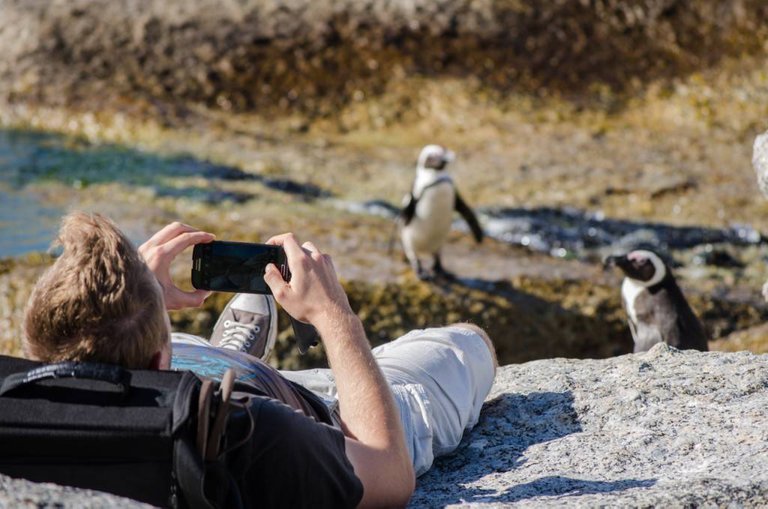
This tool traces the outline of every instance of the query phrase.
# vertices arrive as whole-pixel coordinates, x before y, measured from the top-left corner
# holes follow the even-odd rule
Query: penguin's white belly
[[[646,290],[644,286],[627,277],[625,277],[621,285],[621,294],[624,298],[624,302],[627,308],[627,313],[631,321],[637,324],[637,311],[635,311],[635,302],[638,296]]]
[[[629,278],[624,278],[621,291],[626,305],[626,311],[631,321],[636,324],[637,322],[637,315],[635,307],[635,302],[638,297],[643,291],[648,291],[645,287],[641,285]]]
[[[622,287],[622,295],[629,320],[630,328],[635,345],[634,352],[641,352],[649,350],[654,344],[665,341],[662,332],[658,324],[652,321],[648,323],[647,308],[644,312],[644,317],[639,316],[637,305],[639,299],[649,293],[646,287],[629,278],[625,278]]]
[[[414,217],[404,232],[416,252],[420,254],[433,254],[438,252],[444,243],[450,230],[453,217],[455,194],[452,186],[447,184],[436,186],[425,191],[417,203]]]

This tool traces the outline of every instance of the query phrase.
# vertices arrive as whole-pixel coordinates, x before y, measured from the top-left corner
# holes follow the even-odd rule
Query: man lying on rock
[[[257,431],[251,436],[259,465],[248,469],[240,487],[244,501],[249,505],[305,507],[405,506],[414,489],[415,478],[429,469],[435,456],[455,450],[464,431],[475,425],[495,375],[496,361],[492,343],[483,330],[467,323],[411,332],[371,351],[363,328],[337,278],[331,258],[309,242],[301,243],[290,233],[273,237],[267,242],[284,248],[292,275],[290,282],[284,281],[275,265],[268,266],[264,278],[275,296],[236,294],[224,310],[210,341],[185,334],[171,334],[167,310],[199,306],[210,293],[199,290],[188,292],[177,287],[170,278],[170,262],[187,247],[212,241],[214,236],[180,223],[169,224],[153,236],[137,250],[111,221],[97,214],[73,213],[64,218],[58,240],[64,251],[35,285],[25,312],[25,353],[29,358],[45,362],[72,360],[111,363],[134,369],[193,369],[206,376],[221,376],[227,368],[234,368],[239,376],[272,398],[252,405]],[[330,368],[281,373],[263,361],[274,344],[276,333],[275,299],[293,318],[312,324],[322,337]]]

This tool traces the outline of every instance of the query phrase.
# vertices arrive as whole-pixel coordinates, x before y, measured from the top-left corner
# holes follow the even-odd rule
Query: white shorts
[[[477,423],[482,405],[492,386],[495,372],[492,356],[483,339],[474,331],[460,327],[443,327],[412,331],[396,340],[373,349],[373,353],[391,389],[399,411],[407,445],[417,476],[425,473],[431,466],[435,457],[451,452],[458,446],[465,430],[469,430]],[[282,375],[316,393],[327,403],[333,413],[337,410],[336,384],[332,371],[326,368],[297,371],[281,371]],[[207,341],[185,334],[173,333],[173,341],[211,345]]]
[[[482,405],[492,386],[495,371],[491,354],[482,338],[474,331],[459,327],[443,327],[412,331],[396,340],[373,349],[373,353],[390,387],[399,410],[408,448],[417,476],[425,473],[431,466],[435,457],[451,452],[458,446],[465,430],[469,430],[477,423]],[[327,397],[336,398],[336,387],[332,372],[327,368],[299,371],[281,371],[285,377]]]

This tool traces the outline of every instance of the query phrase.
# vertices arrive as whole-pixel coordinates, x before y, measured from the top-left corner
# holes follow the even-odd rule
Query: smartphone
[[[213,241],[209,243],[195,245],[193,251],[193,262],[191,275],[192,285],[197,289],[226,292],[265,294],[271,294],[271,290],[264,280],[265,267],[271,262],[278,268],[284,280],[290,281],[290,273],[283,247],[265,244],[223,241]]]

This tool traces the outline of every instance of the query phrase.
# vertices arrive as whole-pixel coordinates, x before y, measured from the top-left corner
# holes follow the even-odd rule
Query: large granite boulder
[[[479,506],[657,507],[668,506],[688,507],[726,505],[753,507],[768,505],[768,354],[681,351],[659,344],[649,352],[599,360],[548,359],[501,367],[477,427],[466,436],[456,453],[438,460],[432,470],[420,478],[410,507]],[[131,502],[117,497],[0,477],[0,506],[15,507],[20,505],[65,507],[132,506]]]
[[[456,454],[443,459],[420,479],[412,507],[475,506],[659,507],[740,506],[764,506],[768,503],[768,355],[756,355],[746,352],[732,353],[681,351],[659,344],[649,352],[599,360],[552,359],[505,366],[499,372],[478,426],[465,439]]]

